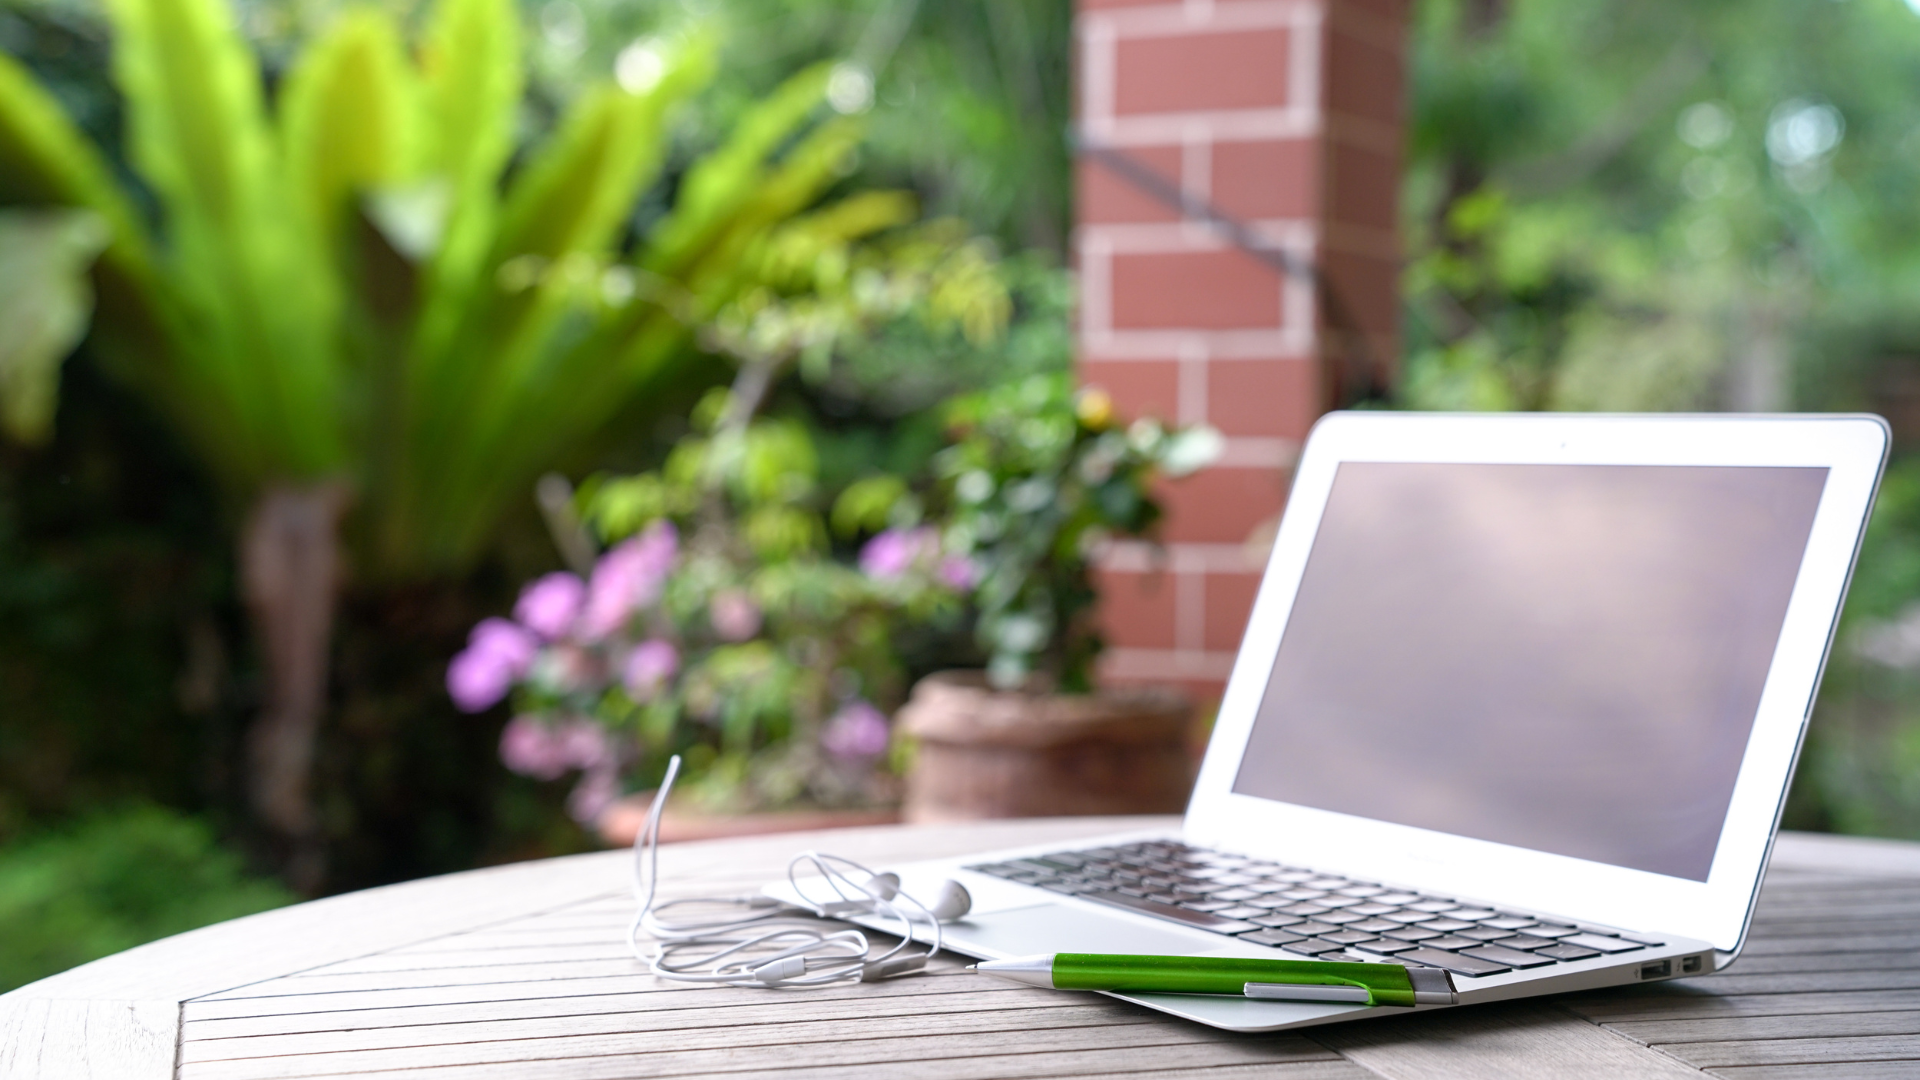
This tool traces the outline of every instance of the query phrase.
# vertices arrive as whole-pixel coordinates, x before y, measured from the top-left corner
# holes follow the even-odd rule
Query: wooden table
[[[547,1078],[702,1076],[912,1080],[1042,1076],[1255,1077],[1294,1080],[1545,1077],[1920,1077],[1920,845],[1792,834],[1781,839],[1748,952],[1729,972],[1695,980],[1256,1036],[1230,1035],[1094,996],[1025,989],[959,973],[955,963],[930,976],[804,992],[669,986],[643,974],[621,940],[630,911],[627,854],[614,852],[488,869],[342,896],[230,922],[131,950],[0,997],[0,1076],[208,1080],[305,1076]],[[790,853],[812,845],[877,864],[1171,824],[1172,819],[1106,818],[865,829],[673,845],[662,852],[663,877],[676,894],[745,891],[781,872]]]

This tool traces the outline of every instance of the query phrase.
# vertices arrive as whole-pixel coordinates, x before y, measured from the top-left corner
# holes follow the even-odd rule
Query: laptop
[[[1406,963],[1449,971],[1460,1005],[1693,975],[1721,970],[1738,958],[1889,445],[1886,423],[1874,416],[1456,415],[1350,412],[1322,418],[1307,442],[1182,827],[894,867],[909,894],[931,896],[950,877],[971,891],[973,911],[945,929],[947,947],[983,960],[1052,952],[1151,953]],[[1408,1010],[1193,995],[1113,995],[1224,1030],[1271,1031]]]

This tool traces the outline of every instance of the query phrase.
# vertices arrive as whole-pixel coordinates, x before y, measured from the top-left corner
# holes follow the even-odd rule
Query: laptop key
[[[1372,953],[1389,956],[1418,948],[1416,944],[1388,939],[1375,939],[1369,942],[1355,947]]]
[[[1401,924],[1387,920],[1370,918],[1364,921],[1349,924],[1349,929],[1360,930],[1377,934],[1387,931],[1403,928]]]
[[[1492,928],[1516,931],[1536,925],[1538,921],[1522,916],[1498,916],[1498,917],[1476,920],[1483,925]]]
[[[1509,966],[1461,954],[1426,948],[1419,948],[1396,955],[1395,960],[1442,968],[1455,973],[1472,977],[1500,974],[1512,970]]]
[[[1275,928],[1286,927],[1301,924],[1308,921],[1302,917],[1273,913],[1270,913],[1247,920],[1264,927]]]
[[[1557,960],[1569,962],[1591,958],[1602,954],[1596,951],[1565,944],[1560,944],[1536,950],[1537,955],[1549,956]]]
[[[1316,936],[1324,934],[1337,932],[1341,927],[1316,921],[1311,920],[1288,927],[1291,932]]]
[[[1419,901],[1421,897],[1417,894],[1401,892],[1395,892],[1376,896],[1372,898],[1376,903],[1387,904],[1398,906]]]
[[[1094,892],[1082,894],[1081,898],[1128,910],[1149,914],[1197,928],[1224,934],[1234,934],[1261,929],[1253,923],[1239,920],[1221,918],[1208,913],[1187,910],[1177,906],[1115,892]]]
[[[1424,928],[1441,932],[1452,933],[1474,928],[1478,924],[1456,920],[1449,915],[1419,924]]]
[[[1236,906],[1214,913],[1218,918],[1237,919],[1246,920],[1263,916],[1267,913],[1265,909],[1248,906]]]
[[[1428,931],[1418,927],[1397,926],[1396,928],[1382,932],[1382,936],[1409,942],[1418,942],[1443,936],[1433,931]]]
[[[1460,908],[1448,912],[1448,917],[1465,921],[1478,921],[1495,917],[1498,913],[1490,909]]]
[[[1317,898],[1313,902],[1328,908],[1343,908],[1357,906],[1362,902],[1356,898],[1336,894]]]
[[[1377,903],[1365,903],[1348,908],[1347,910],[1364,916],[1374,916],[1397,910],[1397,906]]]
[[[1514,936],[1512,931],[1497,929],[1481,928],[1458,930],[1459,936],[1470,938],[1485,942],[1490,942]]]
[[[1462,950],[1460,954],[1516,968],[1527,968],[1545,966],[1555,963],[1555,959],[1496,945],[1481,945],[1474,948]]]
[[[1462,906],[1449,900],[1428,899],[1404,905],[1410,910],[1426,912],[1437,914],[1458,909]]]
[[[1422,941],[1421,945],[1426,948],[1444,949],[1450,951],[1469,949],[1479,947],[1485,944],[1468,938],[1448,935],[1450,936],[1437,937]]]
[[[1617,938],[1588,933],[1580,933],[1561,939],[1563,943],[1608,953],[1614,953],[1638,950],[1644,947],[1640,943]]]
[[[1419,923],[1436,919],[1437,915],[1430,913],[1418,911],[1411,911],[1402,909],[1380,915],[1379,918],[1405,924]]]
[[[1283,912],[1305,916],[1317,915],[1327,912],[1329,909],[1312,902],[1300,902],[1278,909]]]
[[[1497,940],[1498,945],[1504,948],[1526,950],[1535,950],[1555,944],[1553,940],[1534,936],[1524,933],[1519,935]]]
[[[1278,947],[1304,940],[1301,935],[1293,934],[1286,931],[1269,929],[1252,932],[1239,935],[1238,940],[1247,941],[1272,947]]]
[[[1231,902],[1225,901],[1192,899],[1183,897],[1179,902],[1179,906],[1191,910],[1210,913],[1217,912],[1237,906]]]
[[[1322,940],[1330,941],[1349,946],[1381,940],[1374,935],[1348,929],[1333,933],[1322,935]]]
[[[1345,947],[1333,942],[1316,939],[1310,939],[1305,941],[1290,943],[1282,946],[1283,950],[1309,956],[1317,956],[1323,953],[1340,951]]]
[[[1339,925],[1345,925],[1366,920],[1366,917],[1352,912],[1335,911],[1314,916],[1318,921]]]
[[[1561,939],[1579,932],[1575,927],[1544,923],[1537,926],[1528,928],[1526,933],[1533,936],[1546,938]]]

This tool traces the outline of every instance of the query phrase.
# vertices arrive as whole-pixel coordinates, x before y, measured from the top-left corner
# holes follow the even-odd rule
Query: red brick
[[[1343,323],[1341,311],[1330,303],[1322,304],[1324,323],[1340,330],[1362,329],[1372,334],[1393,334],[1398,330],[1399,302],[1397,291],[1399,265],[1388,260],[1329,249],[1323,256],[1321,270],[1338,292],[1339,301],[1345,308],[1344,314],[1358,322],[1357,327]]]
[[[1229,215],[1244,219],[1309,217],[1317,211],[1319,198],[1318,153],[1312,139],[1217,142],[1212,148],[1211,171],[1211,201]]]
[[[1398,157],[1351,145],[1335,143],[1329,145],[1327,221],[1361,226],[1392,232],[1398,223],[1400,163]]]
[[[1405,85],[1400,54],[1375,43],[1336,28],[1329,28],[1326,36],[1325,89],[1325,108],[1331,114],[1353,116],[1396,127],[1401,123],[1405,108]]]
[[[1123,39],[1117,42],[1115,110],[1118,115],[1283,107],[1287,102],[1287,30],[1270,29]]]
[[[1181,215],[1178,209],[1147,193],[1094,158],[1082,158],[1076,173],[1078,189],[1077,220],[1082,224],[1099,224],[1178,221]],[[1181,150],[1177,147],[1131,147],[1124,151],[1129,157],[1178,186],[1181,175]]]
[[[1229,436],[1273,437],[1303,439],[1321,410],[1316,363],[1306,359],[1262,359],[1252,360],[1214,361],[1208,365],[1207,421]]]
[[[1378,20],[1384,20],[1393,25],[1404,26],[1408,17],[1409,0],[1333,0],[1330,6],[1364,13]],[[1091,5],[1082,0],[1083,7]]]
[[[1171,571],[1145,573],[1096,570],[1095,586],[1099,596],[1098,620],[1108,644],[1117,647],[1157,649],[1175,648],[1175,577]]]
[[[1281,284],[1277,272],[1243,252],[1231,250],[1114,255],[1111,270],[1111,322],[1115,329],[1277,329],[1281,321]]]
[[[1213,651],[1237,652],[1248,622],[1261,577],[1257,574],[1223,574],[1208,574],[1205,581],[1204,646]]]
[[[1117,414],[1128,422],[1146,415],[1170,422],[1178,417],[1179,361],[1168,360],[1115,361],[1084,360],[1079,364],[1080,383],[1105,390],[1113,399]]]
[[[1162,530],[1162,538],[1168,542],[1187,541],[1217,543],[1241,543],[1255,527],[1280,512],[1283,506],[1285,474],[1276,469],[1216,466],[1180,480],[1164,484],[1160,493],[1169,513]]]

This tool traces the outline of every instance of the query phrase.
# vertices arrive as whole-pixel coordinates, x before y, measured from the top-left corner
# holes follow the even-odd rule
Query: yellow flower
[[[1077,396],[1076,405],[1076,414],[1082,426],[1090,430],[1098,431],[1108,427],[1113,418],[1113,403],[1109,394],[1095,386],[1083,389]]]

